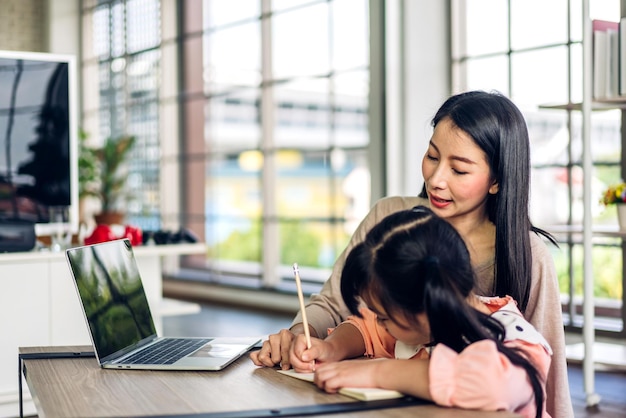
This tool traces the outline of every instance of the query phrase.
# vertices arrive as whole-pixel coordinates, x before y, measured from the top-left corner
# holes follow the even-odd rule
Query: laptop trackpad
[[[213,340],[202,347],[194,353],[187,357],[196,357],[207,358],[205,357],[216,358],[232,358],[248,350],[249,344],[220,343],[219,341]]]

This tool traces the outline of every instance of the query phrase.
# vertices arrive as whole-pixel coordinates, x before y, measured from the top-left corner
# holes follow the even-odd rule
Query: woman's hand
[[[304,326],[300,323],[293,326],[289,329],[281,329],[278,333],[269,335],[267,340],[263,342],[262,349],[250,353],[250,357],[254,364],[258,366],[273,367],[279,364],[282,370],[289,370],[292,366],[290,362],[290,353],[294,340],[297,335],[304,334]],[[317,337],[317,334],[313,328],[309,326],[309,332],[312,337]]]
[[[289,329],[281,329],[278,333],[269,335],[267,340],[264,341],[261,349],[250,353],[250,357],[254,364],[258,366],[273,367],[279,364],[284,371],[291,368],[289,360],[289,353],[295,336]]]

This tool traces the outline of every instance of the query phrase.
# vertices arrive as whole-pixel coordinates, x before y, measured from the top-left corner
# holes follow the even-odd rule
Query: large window
[[[83,41],[84,129],[96,139],[123,134],[133,134],[139,138],[128,172],[128,190],[132,198],[127,210],[127,221],[149,230],[177,224],[189,229],[209,246],[207,257],[188,257],[184,263],[198,280],[239,282],[254,286],[280,288],[285,277],[291,279],[291,264],[297,262],[301,267],[303,280],[325,281],[337,255],[344,249],[349,237],[370,206],[370,172],[368,164],[369,22],[368,0],[197,0],[180,1],[166,0],[92,0],[83,2]]]
[[[187,200],[190,218],[204,218],[202,234],[209,248],[204,279],[215,281],[247,276],[247,283],[267,287],[280,287],[284,278],[291,278],[290,265],[296,261],[302,268],[304,279],[325,280],[336,257],[343,249],[357,222],[369,208],[369,174],[366,151],[368,146],[368,9],[366,0],[225,2],[217,0],[203,0],[201,13],[196,3],[195,14],[186,9],[187,26],[202,29],[186,33],[185,79],[187,118],[186,149],[200,150],[201,154],[187,154],[188,188],[202,189],[202,199]],[[194,59],[191,54],[203,57]]]
[[[137,139],[128,165],[126,186],[128,199],[123,209],[126,214],[126,222],[138,225],[147,231],[161,228],[161,213],[159,188],[160,180],[160,149],[159,120],[161,37],[160,2],[156,0],[82,1],[82,28],[85,35],[82,44],[82,128],[88,138],[88,145],[100,146],[107,137],[115,138],[126,135],[134,135]]]
[[[474,89],[496,89],[509,96],[522,110],[528,122],[532,153],[531,218],[536,225],[555,233],[560,242],[560,249],[552,247],[565,309],[566,324],[576,328],[582,324],[582,234],[563,233],[581,228],[583,211],[581,116],[579,106],[582,96],[582,0],[563,0],[546,2],[538,0],[452,0],[453,27],[453,85],[455,91]],[[618,222],[613,208],[605,209],[598,203],[606,184],[619,181],[622,137],[620,133],[621,111],[593,112],[591,128],[593,162],[592,211],[594,225],[613,227]],[[595,236],[592,256],[596,303],[598,307],[598,329],[623,332],[623,292],[621,239]],[[620,20],[619,0],[591,0],[591,19]]]

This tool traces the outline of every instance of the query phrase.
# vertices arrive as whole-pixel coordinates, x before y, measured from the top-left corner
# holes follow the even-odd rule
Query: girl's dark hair
[[[467,300],[475,285],[474,275],[468,251],[463,240],[453,226],[424,206],[419,206],[412,209],[394,213],[385,218],[370,231],[363,242],[354,247],[348,255],[341,275],[341,290],[344,301],[353,314],[360,315],[358,310],[361,299],[371,303],[374,299],[392,319],[402,318],[416,325],[416,314],[426,313],[434,343],[442,343],[459,353],[472,342],[488,339],[495,341],[498,350],[509,358],[512,363],[526,370],[534,392],[538,418],[541,414],[544,400],[541,375],[520,350],[503,345],[504,329],[500,322],[470,306]]]
[[[530,150],[528,130],[524,117],[512,101],[498,92],[471,91],[452,96],[446,100],[436,113],[432,121],[433,128],[443,119],[449,119],[457,127],[469,135],[485,153],[493,177],[498,184],[498,193],[488,195],[487,204],[488,217],[496,228],[495,251],[495,269],[494,285],[495,295],[501,296],[510,295],[518,302],[521,312],[525,311],[529,299],[532,274],[532,260],[529,231],[543,235],[555,245],[556,241],[549,233],[532,225],[529,216]],[[427,198],[425,185],[419,196]]]

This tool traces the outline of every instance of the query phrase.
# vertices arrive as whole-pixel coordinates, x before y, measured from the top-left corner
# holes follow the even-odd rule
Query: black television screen
[[[53,233],[46,231],[46,224],[67,224],[76,232],[78,225],[77,164],[76,150],[77,123],[75,115],[75,62],[73,56],[5,51],[0,52],[0,223],[15,220],[35,222],[38,234]]]

